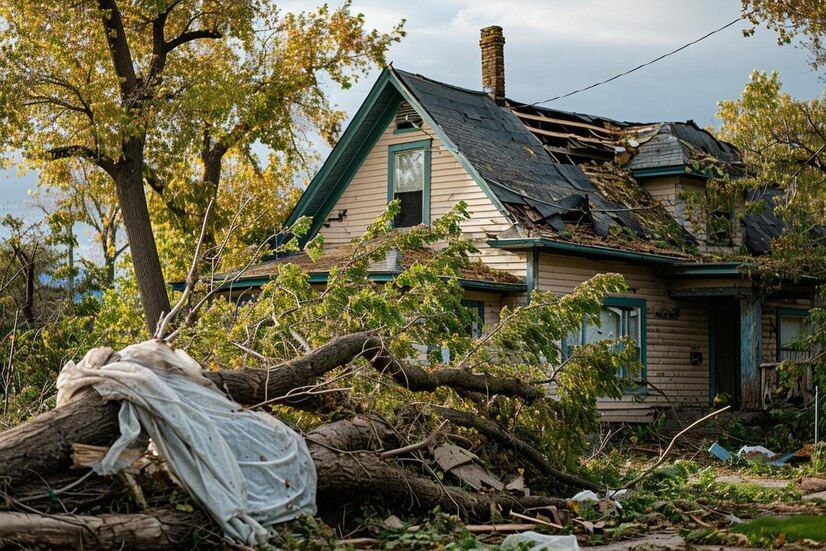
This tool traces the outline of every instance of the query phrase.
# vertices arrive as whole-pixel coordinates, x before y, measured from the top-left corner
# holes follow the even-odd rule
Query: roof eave
[[[527,286],[523,283],[509,283],[462,278],[457,278],[458,282],[462,288],[467,290],[491,292],[506,294],[513,293],[526,293]],[[259,277],[243,278],[219,287],[218,292],[230,292],[236,290],[258,289],[272,280],[268,275]],[[367,277],[370,281],[379,282],[391,282],[398,274],[394,272],[370,272]],[[329,276],[328,272],[309,273],[311,284],[327,284]],[[184,283],[177,282],[171,286],[178,291],[183,290]]]
[[[515,250],[538,249],[579,256],[625,260],[654,264],[671,265],[685,260],[684,258],[671,256],[646,253],[593,245],[588,245],[535,237],[533,238],[516,238],[494,239],[486,241],[491,247]]]

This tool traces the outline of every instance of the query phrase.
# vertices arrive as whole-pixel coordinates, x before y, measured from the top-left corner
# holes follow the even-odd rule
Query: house
[[[736,178],[744,169],[737,150],[691,122],[634,123],[520,103],[505,96],[504,39],[500,27],[487,27],[481,33],[483,91],[467,90],[390,67],[384,70],[339,141],[294,208],[288,224],[305,214],[314,218],[310,237],[323,233],[326,253],[316,263],[303,256],[272,260],[252,268],[233,288],[260,286],[282,262],[303,262],[316,282],[323,283],[340,247],[361,234],[394,198],[402,204],[397,227],[426,224],[445,214],[459,199],[468,203],[472,216],[463,226],[467,237],[480,249],[479,264],[461,278],[468,302],[478,308],[486,324],[494,323],[502,306],[525,302],[533,289],[563,294],[593,275],[605,272],[623,273],[630,287],[626,294],[606,298],[601,327],[583,329],[576,338],[580,343],[624,335],[637,341],[644,369],[640,391],[619,401],[606,400],[599,406],[607,420],[650,421],[657,407],[705,408],[718,394],[725,394],[743,410],[760,409],[771,364],[794,353],[787,345],[805,329],[805,317],[814,300],[814,282],[787,282],[768,294],[742,270],[768,250],[770,238],[779,234],[782,224],[770,211],[740,216],[746,197],[713,205],[702,223],[692,216],[696,197],[706,198],[708,178],[717,170]],[[406,266],[398,257],[372,269],[375,280],[388,280]]]

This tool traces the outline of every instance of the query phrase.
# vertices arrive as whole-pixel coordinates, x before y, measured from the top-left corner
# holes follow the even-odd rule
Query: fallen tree
[[[314,289],[301,268],[287,264],[255,300],[240,306],[208,289],[195,304],[209,309],[209,316],[196,316],[192,309],[170,335],[164,335],[197,281],[191,272],[181,300],[158,325],[155,340],[173,346],[186,341],[185,349],[203,365],[224,366],[201,371],[216,389],[244,406],[275,413],[301,430],[318,476],[317,496],[321,514],[344,505],[374,503],[394,512],[427,512],[436,507],[466,519],[484,521],[507,512],[566,503],[543,493],[598,489],[597,485],[568,472],[597,423],[596,397],[620,395],[625,381],[617,376],[619,362],[630,366],[630,351],[624,357],[610,341],[583,348],[562,364],[558,342],[601,308],[603,295],[624,289],[620,276],[600,275],[564,298],[535,292],[530,305],[502,310],[499,320],[475,335],[466,330],[473,317],[462,304],[462,291],[454,278],[466,263],[470,246],[461,239],[458,214],[406,233],[387,232],[387,220],[380,219],[339,269],[333,270],[326,289]],[[1,533],[1,542],[106,548],[113,540],[137,548],[183,541],[211,522],[204,513],[175,511],[168,501],[141,497],[140,479],[126,479],[117,506],[106,506],[108,491],[97,476],[66,482],[76,445],[109,446],[119,437],[118,406],[87,390],[70,402],[0,434],[0,478],[7,501],[1,521],[18,528]],[[432,450],[444,441],[461,444],[496,471],[500,453],[511,458],[501,462],[501,476],[515,477],[514,464],[522,464],[532,493],[468,490],[459,474],[441,472]],[[368,264],[384,258],[390,249],[418,251],[440,240],[447,244],[399,276],[394,283],[378,286],[363,275]],[[97,495],[94,508],[80,506],[76,516],[66,517],[56,506],[76,493]],[[440,342],[450,357],[440,356],[439,347],[428,348],[429,366],[422,361],[421,342]],[[118,353],[104,348],[93,350],[103,364],[118,361]],[[555,384],[555,398],[548,399],[548,383]],[[71,485],[71,492],[54,491]]]

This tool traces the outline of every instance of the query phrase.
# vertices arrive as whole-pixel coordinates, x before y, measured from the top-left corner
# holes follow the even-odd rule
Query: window
[[[804,336],[809,332],[808,316],[808,311],[803,309],[778,308],[776,317],[777,337],[777,350],[776,357],[777,361],[798,360],[804,360],[810,358],[810,351],[797,349],[794,345],[795,341]]]
[[[485,304],[482,300],[461,300],[461,304],[471,312],[469,312],[474,318],[467,328],[467,333],[474,338],[478,338],[482,336],[484,321],[485,323]],[[451,358],[450,348],[445,347],[441,347],[441,354],[443,363],[448,363]]]
[[[644,299],[640,299],[616,297],[607,297],[599,318],[599,325],[589,323],[584,319],[580,330],[569,335],[563,342],[563,355],[565,359],[571,356],[571,346],[595,343],[605,340],[610,340],[628,337],[636,344],[637,357],[644,368],[640,377],[645,380],[646,352],[646,307]]]
[[[462,300],[461,303],[466,308],[471,311],[471,315],[475,314],[474,318],[469,327],[467,328],[469,333],[472,337],[477,338],[481,336],[483,327],[485,320],[485,305],[483,301],[475,300]]]
[[[400,211],[394,220],[393,226],[397,228],[403,228],[416,226],[420,224],[430,224],[430,139],[402,144],[389,146],[388,173],[388,201],[398,200],[400,204]]]

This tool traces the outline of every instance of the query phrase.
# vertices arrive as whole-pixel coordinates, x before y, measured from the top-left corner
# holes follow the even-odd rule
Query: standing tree
[[[826,255],[826,247],[820,230],[826,223],[826,196],[823,191],[826,180],[826,96],[809,100],[796,100],[784,92],[778,75],[754,72],[739,99],[721,102],[718,116],[723,122],[719,135],[739,148],[749,169],[747,177],[731,181],[733,185],[752,190],[782,190],[780,198],[776,193],[757,193],[754,208],[773,208],[785,221],[784,233],[772,245],[772,256],[776,262],[768,266],[770,270],[778,270],[778,264],[785,275],[805,273],[823,278]]]
[[[336,133],[342,115],[329,107],[322,87],[325,78],[348,87],[352,71],[361,71],[372,63],[383,63],[385,49],[401,35],[398,29],[388,35],[365,30],[363,16],[350,14],[348,3],[332,12],[326,6],[309,15],[282,15],[272,1],[162,0],[82,0],[78,2],[3,0],[0,7],[0,141],[36,164],[77,158],[97,166],[112,178],[128,239],[147,324],[151,327],[170,306],[144,192],[144,182],[166,196],[169,173],[157,178],[158,167],[178,167],[196,161],[203,164],[202,190],[192,191],[198,196],[214,197],[224,156],[233,147],[243,148],[257,139],[280,150],[296,136],[292,122],[303,117],[325,135]],[[201,144],[198,157],[192,156],[196,136]]]
[[[748,20],[755,25],[764,24],[778,35],[778,44],[790,44],[794,38],[798,37],[802,39],[802,45],[811,53],[811,64],[814,69],[822,68],[826,63],[826,47],[823,41],[823,37],[826,32],[826,4],[821,0],[742,0],[743,11],[747,16]],[[748,30],[745,34],[753,34],[754,28]]]
[[[37,202],[51,223],[56,223],[71,229],[75,223],[82,223],[92,227],[92,242],[99,247],[99,263],[93,258],[80,257],[78,261],[84,268],[86,282],[90,288],[105,289],[114,286],[116,263],[128,245],[122,243],[122,219],[120,209],[111,179],[97,167],[76,159],[46,164],[41,172],[36,193]]]

